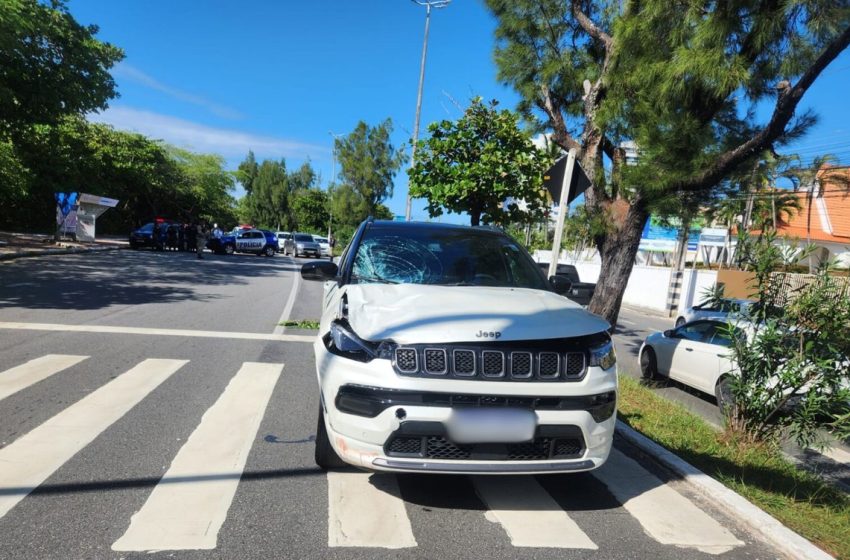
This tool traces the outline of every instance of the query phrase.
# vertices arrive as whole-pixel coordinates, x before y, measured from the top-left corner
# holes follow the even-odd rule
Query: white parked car
[[[731,358],[733,341],[729,327],[725,321],[709,319],[700,319],[667,331],[654,333],[647,337],[639,352],[639,360],[642,376],[648,379],[656,379],[661,376],[669,378],[708,394],[715,395],[719,406],[723,407],[731,399],[730,386],[731,376],[735,375],[734,363]],[[749,330],[746,323],[734,327],[734,336],[747,336]]]
[[[704,302],[698,305],[687,308],[683,314],[676,319],[675,326],[679,327],[689,322],[702,319],[713,319],[725,322],[731,316],[735,316],[746,317],[751,307],[755,302],[750,300],[738,299],[724,298],[716,302]]]
[[[367,220],[359,228],[337,264],[326,260],[303,265],[302,278],[325,281],[321,324],[314,348],[320,394],[315,460],[322,469],[350,464],[364,469],[401,472],[519,474],[587,471],[602,466],[610,453],[616,420],[617,368],[608,323],[554,292],[559,282],[550,284],[526,251],[508,236],[496,230],[446,224],[409,223]]]
[[[325,257],[330,255],[330,247],[328,239],[325,237],[313,235],[313,240],[320,245],[321,252],[321,256]]]
[[[292,235],[290,232],[281,231],[277,231],[275,235],[276,235],[278,246],[278,251],[283,252],[286,239],[291,239]]]

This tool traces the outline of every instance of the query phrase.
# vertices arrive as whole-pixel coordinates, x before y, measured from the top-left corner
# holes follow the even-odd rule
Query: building
[[[815,263],[822,262],[828,259],[836,259],[841,268],[850,268],[850,167],[824,167],[818,173],[813,185],[802,186],[798,193],[800,210],[784,222],[777,223],[777,233],[789,244],[805,244],[809,239],[817,248],[813,258]]]

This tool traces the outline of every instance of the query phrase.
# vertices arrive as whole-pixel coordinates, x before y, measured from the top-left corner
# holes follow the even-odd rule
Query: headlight
[[[590,366],[597,366],[607,370],[608,369],[616,364],[616,357],[613,344],[609,339],[609,341],[599,346],[590,349]]]
[[[333,353],[351,359],[367,363],[376,358],[388,359],[392,357],[395,345],[387,340],[377,343],[364,340],[355,333],[345,319],[332,321],[330,331],[323,339],[327,347]]]
[[[343,353],[366,353],[370,357],[374,357],[374,351],[366,342],[361,339],[348,328],[337,322],[333,322],[330,327],[330,334],[336,349]]]

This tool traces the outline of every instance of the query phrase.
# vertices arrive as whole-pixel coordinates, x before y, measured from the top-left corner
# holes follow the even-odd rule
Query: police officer
[[[203,259],[203,251],[206,245],[208,233],[208,230],[204,222],[198,222],[196,229],[196,243],[197,259]]]
[[[336,244],[336,240],[332,233],[330,234],[328,238],[329,252],[329,258],[331,262],[333,262],[334,254],[334,248]]]

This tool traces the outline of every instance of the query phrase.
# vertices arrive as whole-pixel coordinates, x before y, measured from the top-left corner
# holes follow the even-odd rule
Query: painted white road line
[[[413,547],[417,545],[395,475],[383,473],[372,474],[361,472],[328,472],[328,547],[370,547],[394,549]]]
[[[491,521],[500,523],[507,533],[514,547],[546,547],[584,549],[597,550],[597,546],[580,528],[533,477],[489,477],[481,476],[473,478],[473,484],[478,495],[489,509],[486,515]]]
[[[300,289],[301,277],[300,271],[296,270],[294,274],[293,285],[283,311],[273,332],[273,334],[279,335],[285,333],[285,328],[282,324],[289,319]],[[293,257],[290,262],[295,265],[297,263]]]
[[[302,342],[311,343],[315,342],[315,336],[237,332],[191,330],[187,329],[173,329],[91,325],[78,325],[35,323],[9,322],[0,322],[0,329],[70,332],[143,335],[192,337],[207,338],[221,338],[233,340],[257,340],[291,342]]]
[[[114,551],[140,551],[212,549],[216,547],[218,533],[225,519],[239,483],[239,476],[215,476],[224,473],[242,473],[270,398],[283,368],[283,364],[245,362],[218,399],[204,414],[200,423],[178,452],[166,473],[154,489],[143,506],[132,518],[128,530],[111,546]]]
[[[75,403],[7,446],[0,450],[0,519],[30,492],[36,488],[65,463],[185,364],[188,360],[147,359]]]
[[[29,361],[0,373],[0,400],[49,377],[58,372],[75,365],[88,358],[89,356],[50,354]]]
[[[607,462],[603,467],[593,472],[595,477],[606,485],[610,491],[623,506],[642,526],[645,532],[656,541],[663,544],[696,549],[709,554],[721,554],[745,544],[703,511],[695,504],[665,484],[635,461],[627,457],[614,448]]]

